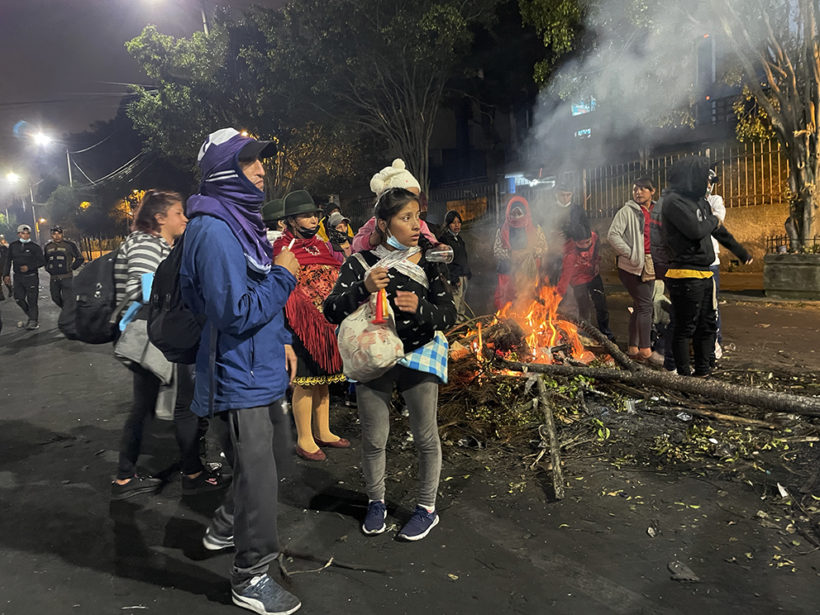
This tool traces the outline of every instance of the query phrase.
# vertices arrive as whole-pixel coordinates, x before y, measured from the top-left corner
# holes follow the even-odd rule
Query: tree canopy
[[[137,88],[138,98],[129,106],[128,114],[145,140],[146,148],[159,153],[166,159],[187,169],[194,168],[198,149],[207,134],[221,127],[233,126],[261,139],[276,140],[279,151],[277,157],[266,163],[269,192],[274,196],[321,181],[330,182],[351,172],[356,135],[337,122],[312,123],[306,120],[281,74],[281,63],[269,52],[267,36],[262,29],[268,24],[273,12],[254,8],[239,18],[225,16],[213,24],[208,35],[197,31],[191,38],[176,38],[162,34],[153,26],[147,26],[140,35],[126,44],[128,50],[157,84],[153,89]]]

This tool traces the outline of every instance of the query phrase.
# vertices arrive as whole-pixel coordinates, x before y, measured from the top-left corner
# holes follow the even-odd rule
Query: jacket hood
[[[680,159],[672,165],[668,173],[669,189],[691,199],[698,199],[706,195],[709,173],[709,160],[701,155]]]
[[[205,214],[219,218],[228,223],[242,246],[249,268],[266,274],[271,268],[271,247],[266,235],[266,228],[261,217],[261,208],[265,194],[249,180],[239,166],[239,155],[243,147],[256,140],[241,135],[234,128],[224,128],[209,135],[199,150],[198,160],[202,175],[199,193],[188,198],[188,218]]]

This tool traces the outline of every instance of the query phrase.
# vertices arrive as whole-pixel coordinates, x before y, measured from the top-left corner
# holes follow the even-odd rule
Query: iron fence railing
[[[765,238],[765,247],[767,253],[781,253],[781,254],[797,252],[794,243],[788,235],[782,235],[770,236]],[[817,237],[805,240],[802,247],[802,252],[820,253],[820,238]]]
[[[778,204],[786,200],[788,172],[788,162],[777,141],[770,141],[762,143],[713,144],[695,151],[680,152],[638,161],[603,166],[584,170],[581,180],[587,212],[592,216],[612,216],[631,196],[632,183],[640,176],[648,176],[661,188],[667,185],[667,171],[677,159],[695,154],[707,157],[716,167],[720,180],[714,192],[723,196],[726,207],[737,207]]]
[[[740,207],[781,204],[787,201],[788,162],[777,141],[743,144],[744,143],[713,144],[694,151],[687,151],[627,162],[583,169],[564,178],[576,188],[576,200],[584,203],[589,217],[611,217],[631,196],[632,183],[639,177],[648,176],[661,188],[666,187],[668,169],[678,159],[695,154],[705,156],[715,164],[720,180],[714,192],[723,196],[726,207]],[[466,219],[492,214],[499,223],[504,215],[503,208],[509,197],[506,184],[489,181],[472,181],[432,190],[429,196],[430,217],[434,220],[443,219],[446,209],[459,209]],[[516,186],[516,193],[536,202],[551,191],[543,185],[530,186]]]

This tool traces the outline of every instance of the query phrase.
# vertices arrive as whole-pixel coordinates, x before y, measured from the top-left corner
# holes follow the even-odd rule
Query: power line
[[[102,144],[109,140],[112,136],[118,132],[116,130],[95,144],[80,150],[74,151],[67,152],[72,155],[86,152]]]

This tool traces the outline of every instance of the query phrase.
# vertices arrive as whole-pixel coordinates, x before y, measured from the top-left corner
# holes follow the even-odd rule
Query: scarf
[[[238,170],[224,170],[212,174],[204,179],[200,187],[200,193],[189,198],[187,204],[187,213],[190,218],[199,215],[212,215],[228,224],[241,246],[249,268],[263,274],[269,272],[271,265],[271,246],[267,239],[265,226],[261,216],[261,207],[264,200],[264,193],[255,186]]]
[[[421,247],[415,246],[406,251],[395,250],[393,251],[388,250],[383,244],[379,244],[371,252],[381,260],[365,270],[365,278],[372,267],[382,267],[386,269],[394,268],[427,289],[429,289],[428,278],[423,268],[409,260],[409,258],[420,251]]]
[[[282,235],[273,245],[273,257],[277,255],[285,248],[290,245],[291,241],[295,240],[290,250],[298,260],[299,264],[303,267],[307,265],[333,265],[338,269],[340,265],[339,261],[333,256],[331,250],[326,242],[321,239],[318,234],[308,239],[304,239],[296,238],[290,229],[286,229]]]
[[[322,311],[322,303],[332,290],[338,276],[340,264],[332,255],[326,243],[315,236],[309,239],[296,239],[291,249],[300,264],[300,270],[297,274],[297,286],[291,293],[285,305],[285,313],[289,326],[318,366],[330,375],[342,373],[342,362],[338,349],[336,333],[336,326],[326,320]],[[274,255],[280,253],[295,238],[289,229],[274,243],[273,251]]]

